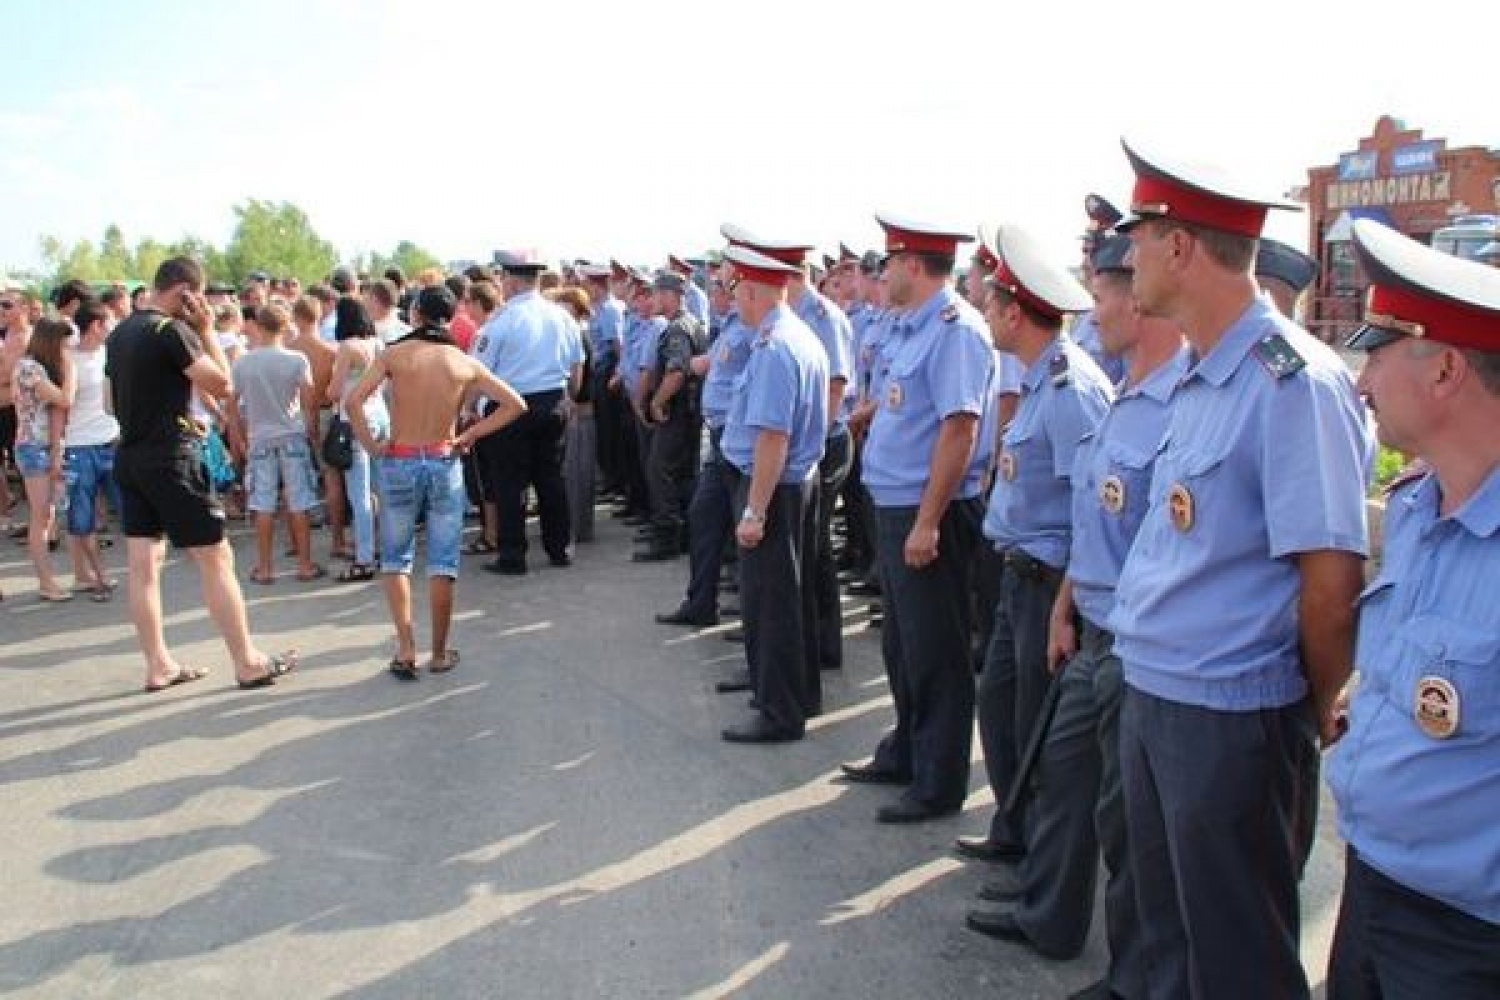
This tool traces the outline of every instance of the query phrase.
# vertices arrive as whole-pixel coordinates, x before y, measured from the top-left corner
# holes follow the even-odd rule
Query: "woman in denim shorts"
[[[60,588],[53,572],[48,544],[54,517],[54,501],[62,497],[63,459],[59,408],[67,406],[72,375],[63,348],[73,329],[62,321],[41,320],[34,327],[26,352],[16,365],[14,380],[18,425],[15,453],[17,465],[22,475],[30,513],[28,549],[38,577],[40,599],[47,602],[69,601],[73,594]],[[54,437],[54,421],[59,423]]]
[[[65,478],[67,487],[67,530],[76,583],[74,590],[90,593],[95,601],[109,601],[115,586],[104,571],[95,533],[101,491],[109,496],[115,511],[121,509],[113,476],[115,443],[119,435],[119,422],[105,409],[105,343],[107,314],[103,305],[85,302],[73,318],[80,331],[79,345],[73,353],[74,388],[66,428]]]

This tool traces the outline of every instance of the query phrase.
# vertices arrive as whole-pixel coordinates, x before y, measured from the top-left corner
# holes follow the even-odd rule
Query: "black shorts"
[[[191,548],[215,545],[224,539],[224,511],[211,488],[198,446],[186,445],[173,449],[121,447],[115,456],[115,477],[120,489],[122,530],[126,537],[160,539],[163,534],[178,548]]]
[[[14,449],[18,426],[17,421],[17,411],[13,404],[0,406],[0,466],[13,461]]]

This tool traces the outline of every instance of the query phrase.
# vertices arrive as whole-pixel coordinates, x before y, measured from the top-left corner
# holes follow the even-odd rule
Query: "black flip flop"
[[[430,672],[436,674],[449,672],[459,665],[460,659],[460,651],[449,649],[441,660],[435,658],[429,663],[428,668]]]
[[[394,657],[389,664],[389,672],[402,681],[415,681],[420,678],[414,660],[403,660]]]
[[[161,684],[157,685],[147,685],[143,687],[144,693],[156,693],[178,685],[189,683],[205,678],[209,673],[208,669],[184,667]]]
[[[290,653],[285,656],[270,656],[265,665],[266,673],[260,677],[248,681],[244,680],[237,680],[238,687],[243,690],[252,690],[272,686],[277,679],[293,671],[296,666],[295,653]]]

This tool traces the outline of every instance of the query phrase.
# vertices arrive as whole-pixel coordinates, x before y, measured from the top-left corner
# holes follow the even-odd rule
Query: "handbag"
[[[321,455],[325,464],[332,468],[342,471],[347,471],[352,467],[354,442],[351,425],[348,420],[336,414],[331,417],[321,447]]]

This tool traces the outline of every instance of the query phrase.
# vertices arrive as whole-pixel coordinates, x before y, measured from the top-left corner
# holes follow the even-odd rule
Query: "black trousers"
[[[968,650],[970,557],[981,525],[978,499],[954,499],[940,523],[938,559],[918,570],[905,563],[904,546],[917,514],[917,507],[877,507],[880,570],[886,618],[882,631],[882,651],[896,712],[896,726],[878,745],[873,766],[913,777],[906,796],[939,809],[956,807],[967,797],[976,690]]]
[[[1217,711],[1158,698],[1126,685],[1121,713],[1120,752],[1130,858],[1134,869],[1138,919],[1150,997],[1175,1000],[1306,1000],[1310,990],[1299,957],[1297,803],[1303,754],[1316,753],[1315,730],[1307,702],[1281,708],[1239,712]]]
[[[1500,995],[1500,926],[1480,919],[1394,881],[1362,861],[1351,847],[1346,854],[1345,882],[1327,977],[1327,1000],[1492,1000]]]
[[[685,603],[689,614],[707,619],[718,612],[718,582],[726,544],[732,541],[736,517],[731,479],[739,474],[725,463],[719,450],[720,429],[710,429],[710,456],[698,473],[688,512],[690,531],[690,574]]]
[[[544,550],[554,559],[566,556],[571,537],[570,515],[562,469],[566,423],[566,393],[561,389],[522,396],[529,409],[518,419],[487,438],[480,454],[485,463],[485,478],[498,508],[498,560],[512,562],[524,561],[527,550],[525,511],[525,494],[528,486],[536,491]]]
[[[836,561],[833,550],[832,519],[834,507],[850,473],[852,458],[851,438],[846,428],[840,428],[826,440],[823,458],[819,465],[819,497],[810,545],[815,545],[814,589],[816,612],[818,663],[821,670],[838,670],[843,666],[842,643],[843,616]]]
[[[666,423],[654,425],[650,437],[646,470],[653,530],[659,540],[674,545],[684,521],[685,510],[692,494],[692,487],[701,438],[701,419],[695,412],[680,406]]]
[[[645,472],[645,458],[648,453],[645,429],[628,401],[622,398],[620,410],[621,420],[617,441],[619,446],[618,458],[627,508],[631,513],[646,514],[649,510],[649,494]]]
[[[856,577],[864,577],[872,571],[876,556],[874,509],[861,481],[862,442],[856,442],[851,438],[851,462],[843,484],[842,493],[847,531],[845,541],[845,552],[849,569]]]
[[[595,367],[591,374],[591,397],[593,401],[596,425],[596,455],[603,482],[603,488],[607,491],[624,490],[621,456],[621,425],[623,418],[621,409],[624,404],[620,390],[610,390],[607,385],[616,368],[616,362],[611,358],[604,364]]]
[[[811,561],[805,544],[810,512],[817,504],[817,482],[810,480],[801,484],[778,484],[765,511],[764,536],[754,548],[739,549],[741,598],[746,658],[756,705],[773,726],[789,734],[802,736],[808,718],[821,712],[821,680],[815,656],[815,635],[808,618],[814,596],[806,580]],[[736,509],[744,509],[751,478],[737,472],[733,476]]]

